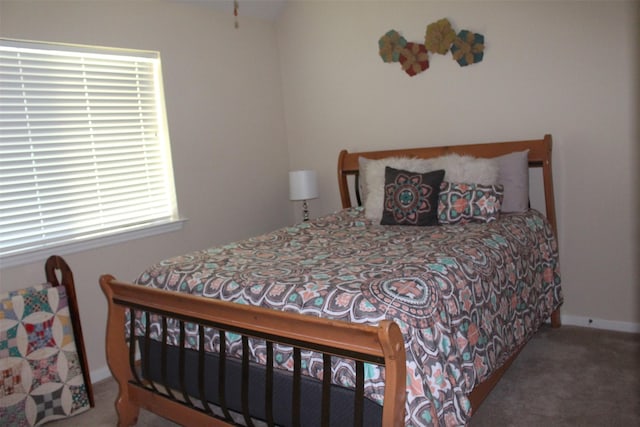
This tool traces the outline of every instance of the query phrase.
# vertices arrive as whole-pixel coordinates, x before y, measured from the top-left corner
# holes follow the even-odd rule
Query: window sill
[[[54,245],[49,245],[40,249],[34,249],[12,255],[7,255],[0,258],[0,269],[10,267],[36,262],[40,262],[52,255],[66,255],[74,253],[129,241],[179,230],[187,220],[183,218],[159,224],[149,225],[135,229],[125,231],[115,234],[87,239],[79,242],[71,242]]]

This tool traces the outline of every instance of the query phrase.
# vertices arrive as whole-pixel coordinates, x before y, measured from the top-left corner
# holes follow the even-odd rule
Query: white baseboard
[[[631,333],[640,333],[640,323],[616,321],[601,319],[578,316],[566,315],[561,315],[561,320],[563,325],[568,325],[585,327],[608,330]]]

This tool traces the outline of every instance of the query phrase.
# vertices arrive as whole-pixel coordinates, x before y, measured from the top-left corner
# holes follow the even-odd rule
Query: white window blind
[[[163,97],[159,54],[155,53],[0,40],[0,257],[51,247],[178,220]]]

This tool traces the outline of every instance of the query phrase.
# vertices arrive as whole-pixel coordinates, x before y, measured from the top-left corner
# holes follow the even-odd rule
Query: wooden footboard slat
[[[201,403],[206,413],[212,416],[213,413],[209,405],[206,397],[205,388],[205,380],[206,376],[205,367],[205,332],[204,328],[200,327],[198,333],[199,340],[198,361],[198,372],[203,373],[198,376],[198,390],[200,398]],[[164,342],[162,347],[166,347],[166,342]]]
[[[187,391],[185,378],[186,376],[185,371],[186,367],[185,346],[186,337],[185,330],[185,322],[182,320],[180,320],[179,325],[179,376],[180,390],[182,394],[182,397],[186,403],[189,407],[193,407],[193,404],[190,399],[189,395]]]
[[[231,415],[228,409],[226,397],[226,359],[227,355],[226,346],[226,334],[224,330],[219,330],[219,341],[220,339],[219,348],[219,364],[218,387],[219,398],[220,406],[226,419],[231,419]]]
[[[253,423],[251,419],[249,408],[249,361],[250,363],[249,355],[250,351],[249,346],[249,340],[247,336],[242,336],[242,376],[241,383],[242,407],[245,424],[249,427],[253,427]]]
[[[144,355],[145,359],[145,363],[143,363],[144,371],[144,378],[150,378],[149,365],[150,367],[150,322],[147,316],[145,323],[144,321],[145,327],[145,337],[144,344],[145,348]],[[151,381],[147,383],[155,392],[159,392],[154,383]]]
[[[358,426],[362,427],[364,422],[363,418],[364,396],[364,364],[360,361],[356,361],[356,385],[355,389],[356,391],[354,401],[354,426]]]
[[[266,421],[270,427],[274,425],[273,402],[273,398],[274,384],[273,386],[274,373],[273,362],[274,364],[273,347],[273,342],[269,341],[266,341],[266,349],[267,353],[266,362],[266,375],[265,388],[266,398],[265,405]]]
[[[139,407],[149,409],[183,425],[226,425],[233,421],[225,404],[225,380],[228,351],[225,344],[225,331],[267,340],[267,356],[269,368],[265,369],[267,397],[273,390],[273,341],[292,346],[295,354],[293,395],[295,412],[293,425],[300,424],[301,398],[301,348],[355,360],[359,371],[358,385],[364,384],[363,363],[377,363],[385,366],[386,385],[382,415],[382,426],[400,426],[404,424],[405,382],[405,351],[401,331],[395,323],[384,319],[378,326],[361,325],[230,303],[118,282],[112,276],[104,275],[99,282],[110,304],[107,332],[107,362],[119,385],[118,410],[120,426],[135,424]],[[164,316],[178,320],[180,328],[179,359],[181,401],[173,400],[168,393],[159,392],[138,377],[135,361],[135,346],[126,343],[125,309],[129,309],[131,322],[128,334],[135,338],[135,311],[140,311],[148,324],[151,316]],[[207,409],[194,406],[184,382],[186,358],[185,354],[185,321],[200,328],[209,327],[219,330],[220,343],[218,364],[219,406],[228,420],[221,423],[207,413]],[[267,422],[273,426],[272,402],[268,398],[265,404]],[[207,397],[201,387],[193,394]],[[166,344],[166,333],[162,331],[162,340]],[[129,362],[121,357],[128,352]],[[330,357],[326,365],[329,372],[331,363]],[[167,323],[165,318],[162,323],[166,331]],[[160,357],[166,362],[168,358],[165,354]],[[166,372],[160,375],[167,382]],[[242,365],[249,365],[248,361],[243,360]],[[149,339],[147,331],[142,334]]]
[[[167,316],[162,316],[162,335],[161,358],[161,377],[162,383],[170,399],[176,400],[175,396],[169,384],[167,374],[168,376],[167,367],[168,369],[167,356],[168,349],[167,340],[168,336],[167,321]]]
[[[128,347],[129,353],[128,351],[129,357],[129,366],[132,373],[134,379],[136,383],[141,384],[142,382],[138,374],[138,370],[136,368],[136,349],[135,345],[131,345]],[[131,309],[129,310],[130,320],[131,318],[129,332],[130,336],[135,336],[135,311]]]
[[[322,393],[322,414],[321,425],[324,427],[329,426],[331,409],[330,404],[330,394],[331,380],[330,375],[326,375],[331,369],[331,356],[327,354],[323,354],[323,370]]]
[[[293,369],[292,408],[292,425],[295,427],[299,427],[300,423],[301,407],[300,409],[301,399],[300,393],[301,387],[301,356],[299,348],[294,348],[293,353],[294,368]]]

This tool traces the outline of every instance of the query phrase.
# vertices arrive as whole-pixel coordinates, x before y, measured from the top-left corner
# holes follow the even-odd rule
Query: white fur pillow
[[[368,159],[360,164],[360,173],[363,186],[363,195],[365,211],[365,216],[378,224],[382,217],[384,198],[385,170],[386,166],[417,173],[423,173],[441,169],[445,170],[444,181],[467,183],[472,183],[490,185],[497,184],[498,172],[498,162],[494,159],[480,159],[469,156],[462,156],[454,154],[428,159],[423,159],[404,157],[393,157],[377,160]]]

